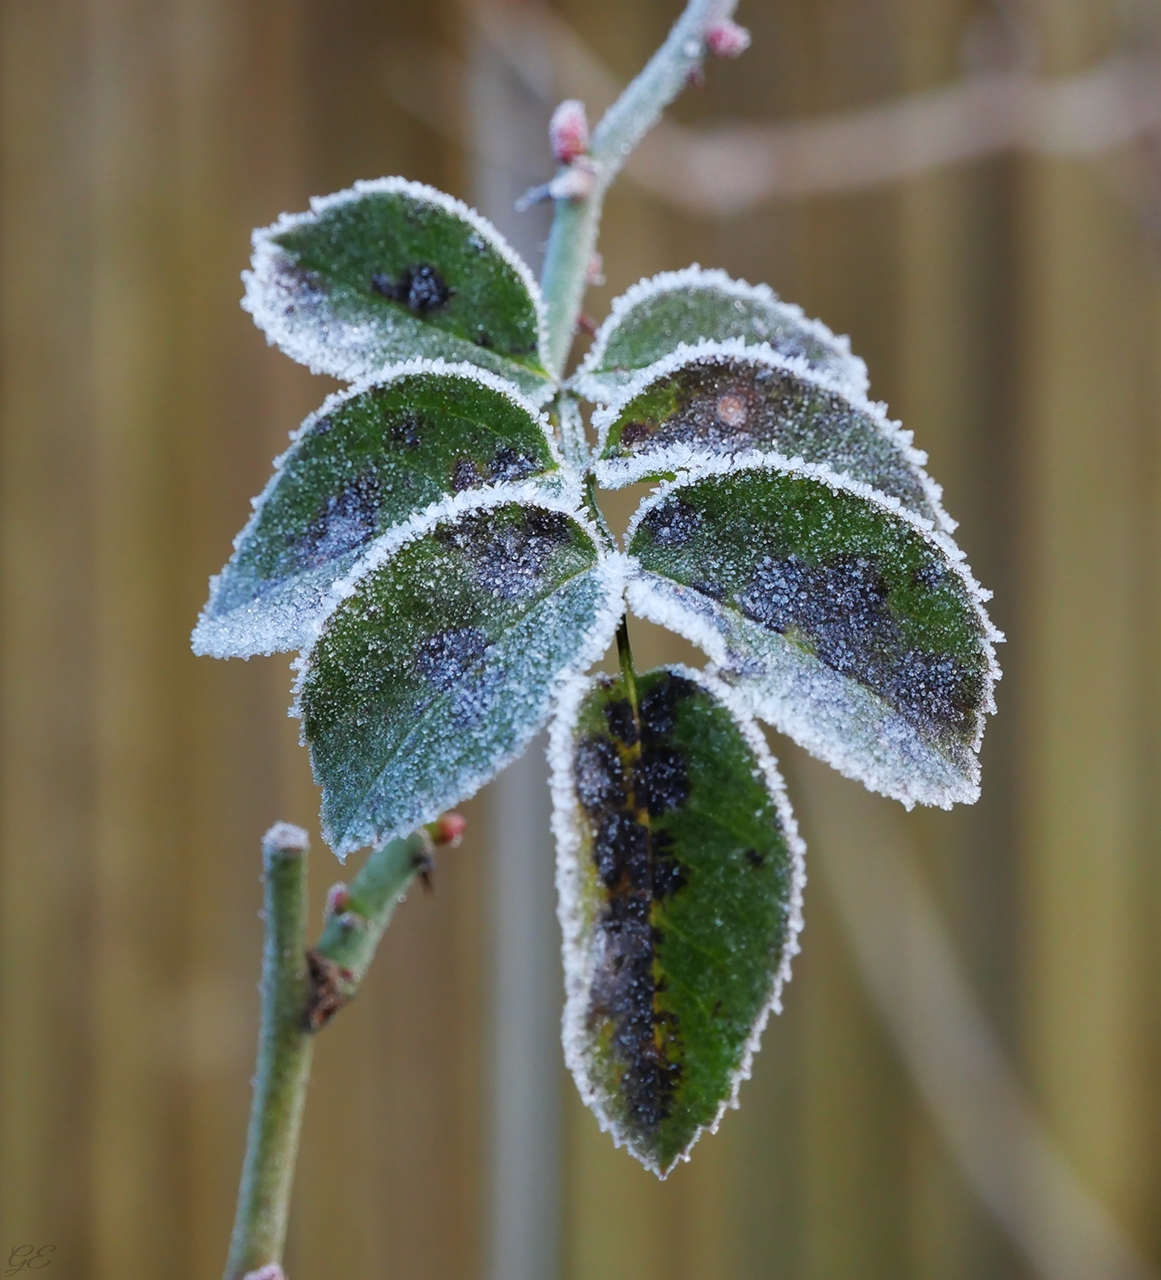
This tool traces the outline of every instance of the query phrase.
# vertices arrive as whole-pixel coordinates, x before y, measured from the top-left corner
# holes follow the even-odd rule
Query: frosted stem
[[[233,1235],[224,1280],[236,1280],[282,1259],[301,1121],[316,1032],[355,995],[398,902],[419,873],[430,866],[431,839],[422,831],[372,851],[342,898],[341,909],[330,913],[317,946],[308,952],[305,946],[307,907],[306,884],[308,841],[304,831],[279,823],[263,839],[265,939],[261,988],[261,1027],[251,1115]]]
[[[593,134],[589,157],[596,176],[590,192],[580,199],[557,198],[542,276],[542,287],[548,310],[550,370],[558,377],[563,374],[581,310],[588,266],[596,246],[604,195],[632,150],[686,85],[706,55],[705,34],[708,27],[733,15],[737,0],[691,0],[661,47],[605,114]]]
[[[307,839],[301,830],[280,824],[269,831],[263,841],[265,933],[261,987],[261,1023],[258,1058],[247,1144],[233,1235],[225,1274],[226,1280],[236,1280],[268,1264],[281,1262],[304,1101],[314,1043],[303,1016],[311,989],[304,943],[307,912]]]

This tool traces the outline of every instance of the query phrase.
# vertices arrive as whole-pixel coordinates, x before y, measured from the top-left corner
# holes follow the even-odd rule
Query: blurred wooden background
[[[1161,1273],[1161,836],[1158,826],[1161,342],[1155,139],[1098,160],[1004,155],[865,190],[764,204],[724,218],[698,216],[624,182],[609,201],[595,314],[637,277],[697,260],[772,286],[854,340],[880,397],[918,434],[1009,643],[975,809],[905,815],[777,743],[810,849],[804,952],[737,1112],[663,1185],[610,1146],[544,1049],[559,985],[542,923],[521,953],[504,942],[527,901],[543,905],[552,871],[540,810],[513,818],[541,767],[536,759],[468,805],[470,838],[442,858],[433,899],[415,895],[399,913],[365,992],[319,1046],[287,1259],[291,1280],[552,1280],[1018,1280],[1139,1280]],[[532,38],[544,13],[565,19],[616,77],[630,77],[676,16],[677,0],[566,0],[505,6],[525,35],[521,84],[472,5],[437,0],[0,0],[0,1250],[50,1243],[59,1280],[195,1279],[220,1274],[236,1190],[256,1029],[260,833],[277,817],[315,826],[316,799],[288,704],[287,662],[216,663],[190,656],[187,631],[286,434],[331,388],[270,349],[236,305],[250,228],[360,178],[400,172],[476,201],[502,221],[525,173],[488,164],[489,131],[527,99],[529,181],[549,173],[540,127],[568,74]],[[972,35],[1015,20],[1033,34],[1037,73],[1066,76],[1151,33],[1152,12],[1104,0],[743,0],[754,48],[677,107],[678,120],[791,120],[860,107],[955,80]],[[443,67],[431,89],[467,121],[458,138],[417,119],[415,79]],[[532,1080],[536,1119],[506,1145],[495,1129],[515,1104],[505,1080]],[[522,1010],[537,1019],[507,1058],[488,1028]],[[683,657],[682,647],[638,626],[644,661]],[[316,902],[339,871],[322,846],[313,855]],[[512,233],[536,250],[536,221]]]

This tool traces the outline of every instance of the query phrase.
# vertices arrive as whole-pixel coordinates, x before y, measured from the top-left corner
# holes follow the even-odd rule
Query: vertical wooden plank
[[[59,1261],[81,1277],[90,1242],[87,1032],[91,1026],[89,948],[91,917],[92,696],[92,440],[87,412],[91,390],[91,293],[87,213],[92,172],[85,121],[90,93],[82,3],[6,0],[0,7],[0,267],[6,287],[0,292],[0,566],[5,602],[0,638],[0,973],[0,1246],[56,1244]]]
[[[1156,356],[1147,330],[1156,294],[1128,215],[1090,168],[1044,159],[1029,167],[1026,191],[1025,256],[1027,396],[1026,479],[1029,497],[1028,603],[1024,619],[1037,660],[1027,673],[1024,828],[1027,919],[1026,1032],[1030,1063],[1047,1116],[1073,1162],[1115,1214],[1142,1222],[1142,1141],[1137,1092],[1143,1082],[1138,967],[1141,960],[1139,898],[1144,845],[1139,714],[1142,674],[1137,594],[1154,586],[1141,561],[1147,517],[1138,475],[1149,468],[1155,419],[1147,370]],[[1098,0],[1077,0],[1041,11],[1049,66],[1060,72],[1084,65],[1107,48],[1115,8]]]

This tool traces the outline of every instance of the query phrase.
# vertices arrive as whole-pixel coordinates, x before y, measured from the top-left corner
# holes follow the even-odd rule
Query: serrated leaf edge
[[[580,476],[564,457],[551,429],[547,413],[501,376],[468,363],[420,357],[389,366],[329,395],[317,409],[289,434],[289,447],[274,459],[272,473],[262,491],[251,500],[252,513],[233,540],[231,558],[236,553],[280,481],[283,469],[300,442],[318,421],[358,396],[419,374],[461,377],[485,386],[505,396],[514,406],[527,414],[540,428],[552,458],[559,470],[566,494],[579,493]],[[198,639],[200,632],[205,638],[214,624],[225,620],[214,615],[214,603],[229,561],[222,572],[211,576],[209,597],[199,616],[191,637],[191,648],[197,656],[235,657],[266,656],[281,650],[255,648],[244,653],[240,647],[224,648]],[[537,487],[540,494],[545,497],[544,483],[553,481],[552,473],[528,482]],[[417,511],[412,519],[423,519],[438,503]],[[405,522],[386,531],[382,538],[410,523]],[[486,490],[465,491],[479,495]]]
[[[839,381],[809,366],[803,357],[785,357],[766,344],[748,344],[737,338],[719,342],[704,340],[695,345],[682,344],[665,357],[639,372],[611,404],[594,412],[592,421],[599,434],[594,451],[594,472],[602,487],[617,488],[666,471],[707,466],[721,456],[692,446],[674,446],[626,459],[605,459],[600,456],[608,446],[609,431],[629,404],[656,382],[689,365],[721,357],[737,359],[786,371],[824,391],[844,397],[855,409],[869,416],[885,439],[900,451],[918,478],[940,529],[949,534],[958,526],[942,507],[942,487],[925,472],[927,453],[914,447],[914,435],[897,420],[888,418],[885,404],[850,394]],[[728,457],[738,458],[752,454],[779,457],[774,450],[751,450]]]
[[[612,302],[610,312],[598,329],[582,363],[567,384],[569,388],[592,402],[603,404],[608,401],[607,388],[595,379],[609,342],[627,314],[643,303],[659,295],[692,287],[707,287],[717,289],[728,297],[783,308],[790,318],[822,343],[831,344],[850,361],[851,375],[849,382],[843,381],[855,393],[864,397],[870,384],[865,363],[851,352],[849,337],[833,333],[824,322],[807,316],[799,305],[784,301],[766,284],[753,285],[743,280],[733,278],[720,268],[705,269],[695,263],[681,270],[665,272],[640,280]]]
[[[552,826],[557,848],[556,879],[559,920],[563,936],[566,1000],[562,1016],[562,1041],[565,1059],[585,1103],[594,1113],[602,1130],[609,1133],[616,1147],[632,1145],[616,1131],[615,1120],[602,1108],[599,1092],[588,1075],[582,1051],[586,998],[593,977],[581,939],[585,919],[576,866],[582,840],[575,820],[576,798],[572,779],[573,733],[581,702],[598,677],[585,674],[578,677],[562,691],[550,727],[548,754],[553,805]],[[704,1132],[716,1133],[727,1110],[738,1108],[740,1084],[751,1077],[753,1060],[771,1014],[782,1013],[782,989],[791,979],[793,957],[799,953],[806,877],[805,848],[776,762],[755,719],[738,692],[712,674],[679,664],[667,664],[665,669],[692,681],[724,705],[756,758],[779,815],[792,864],[789,908],[784,948],[766,1000],[745,1043],[739,1064],[730,1077],[730,1090],[720,1103],[712,1121],[698,1128],[688,1144],[667,1169],[661,1169],[634,1153],[664,1180],[677,1163],[690,1160],[690,1151]]]
[[[517,274],[532,299],[537,319],[538,354],[545,380],[545,391],[538,403],[545,403],[558,389],[549,371],[547,348],[547,310],[538,282],[525,261],[490,220],[462,201],[429,185],[396,176],[356,181],[352,187],[324,196],[311,197],[309,211],[294,213],[283,212],[272,224],[253,230],[251,268],[240,273],[245,287],[241,305],[252,317],[269,341],[297,360],[292,337],[281,313],[266,305],[265,285],[286,253],[275,242],[275,237],[316,221],[329,210],[354,202],[368,195],[401,193],[430,204],[467,222],[501,257]],[[305,361],[313,373],[328,372],[311,361]]]
[[[839,493],[850,494],[906,523],[947,560],[948,565],[960,578],[981,628],[981,641],[987,665],[983,704],[977,714],[972,749],[978,751],[982,741],[986,715],[995,713],[994,685],[1003,677],[996,658],[995,646],[1006,638],[993,624],[984,607],[993,594],[980,585],[971,572],[963,552],[947,533],[902,505],[899,500],[826,466],[775,454],[754,452],[723,459],[715,459],[665,482],[642,502],[632,517],[624,535],[624,545],[628,549],[644,517],[669,495],[714,476],[733,477],[744,472],[772,472],[814,480]],[[710,653],[711,660],[721,661],[717,655]]]

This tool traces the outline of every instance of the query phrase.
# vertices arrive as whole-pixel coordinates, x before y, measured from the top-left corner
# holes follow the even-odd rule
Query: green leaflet
[[[879,406],[852,399],[767,350],[731,343],[682,351],[645,372],[620,400],[593,418],[600,431],[596,471],[601,484],[614,487],[688,468],[713,457],[739,456],[755,451],[820,463],[899,500],[907,509],[937,524],[951,526],[939,505],[939,492],[920,467],[925,458],[910,447],[910,436],[886,419]]]
[[[490,223],[458,201],[425,185],[387,177],[313,202],[311,213],[286,216],[254,236],[253,270],[246,275],[246,306],[272,342],[313,369],[350,381],[373,374],[387,364],[418,356],[469,362],[501,374],[539,402],[552,394],[553,384],[540,359],[542,304],[537,286],[527,267]]]
[[[850,352],[848,339],[835,336],[823,323],[807,318],[799,307],[781,301],[766,285],[753,286],[732,279],[723,272],[693,266],[682,271],[665,273],[640,282],[614,301],[609,318],[601,326],[572,383],[579,394],[603,404],[612,401],[637,372],[675,351],[680,345],[733,340],[756,345],[765,343],[785,357],[801,357],[812,369],[828,375],[854,394],[863,395],[867,387],[866,365]]]
[[[510,385],[467,366],[446,366],[439,362],[416,362],[388,372],[381,383],[331,397],[301,428],[237,540],[235,553],[212,587],[211,597],[194,634],[195,652],[237,657],[295,649],[304,644],[334,582],[348,571],[375,538],[443,498],[462,491],[559,472],[558,464],[538,414]]]
[[[552,761],[567,991],[564,1047],[579,1088],[615,1139],[663,1178],[705,1129],[714,1128],[745,1076],[768,1012],[777,1005],[800,925],[802,850],[777,772],[757,729],[721,684],[684,668],[666,668],[637,677],[636,715],[621,677],[599,676],[573,690],[553,731]]]
[[[757,713],[848,776],[901,801],[946,806],[978,796],[978,747],[997,675],[991,643],[997,637],[980,604],[982,596],[947,540],[927,533],[916,521],[829,472],[767,465],[726,474],[725,463],[717,473],[688,476],[643,504],[629,547],[645,572],[628,590],[633,611],[685,634],[732,674]]]
[[[432,525],[398,547],[385,537],[382,564],[370,563],[350,594],[328,619],[312,649],[302,661],[298,705],[315,775],[323,790],[323,832],[337,855],[411,831],[472,794],[521,751],[547,718],[550,702],[560,683],[601,656],[623,611],[621,560],[601,560],[591,533],[567,512],[495,490],[476,507]]]

